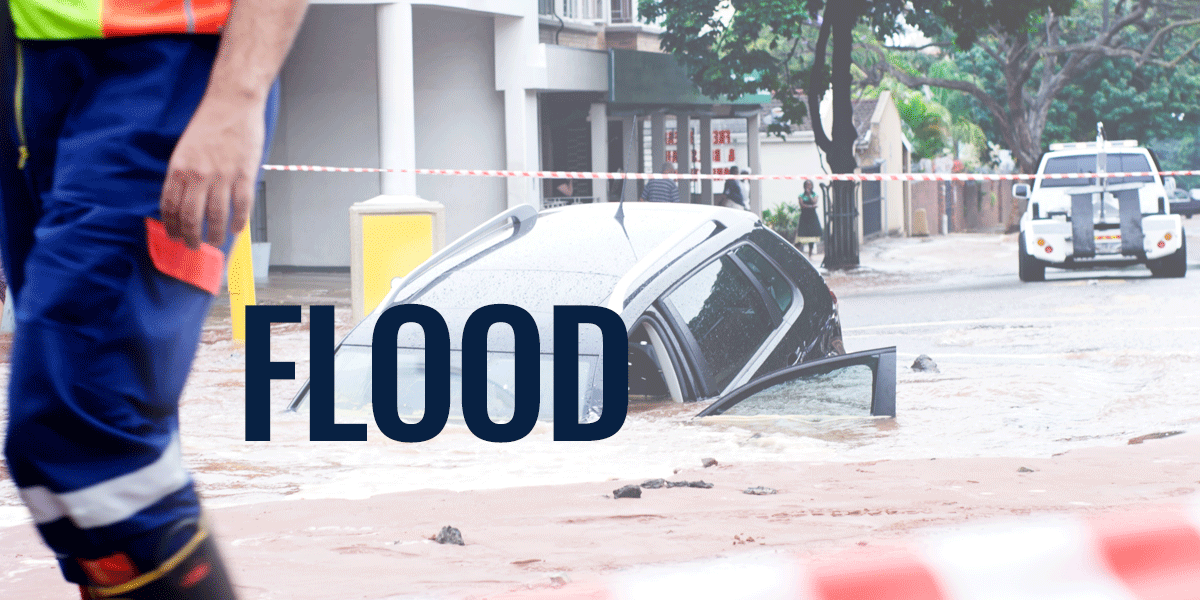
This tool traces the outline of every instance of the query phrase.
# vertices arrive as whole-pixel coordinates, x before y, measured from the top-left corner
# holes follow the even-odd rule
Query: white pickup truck
[[[1042,159],[1033,185],[1018,183],[1013,186],[1013,196],[1029,200],[1020,222],[1018,277],[1025,282],[1045,280],[1045,267],[1074,269],[1145,264],[1155,277],[1184,277],[1186,272],[1186,242],[1180,215],[1171,214],[1167,189],[1150,152],[1133,141],[1106,141],[1101,137],[1095,143],[1053,144]],[[1131,177],[1102,177],[1053,178],[1044,176],[1069,173],[1147,173]]]

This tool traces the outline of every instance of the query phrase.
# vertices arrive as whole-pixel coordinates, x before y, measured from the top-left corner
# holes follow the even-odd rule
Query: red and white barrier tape
[[[403,169],[298,165],[264,165],[263,170],[301,172],[367,173],[389,173],[427,175],[537,178],[564,179],[653,179],[724,180],[728,179],[751,180],[874,181],[1013,181],[1034,179],[1039,176],[1028,174],[966,174],[886,173],[817,174],[776,175],[766,174],[684,174],[554,171],[465,170],[453,169]],[[1041,179],[1095,178],[1095,173],[1042,174]],[[1200,170],[1161,171],[1160,176],[1200,176]],[[1119,173],[1108,173],[1106,177],[1143,177],[1156,175],[1151,172],[1123,172]]]
[[[771,556],[652,569],[615,578],[600,589],[564,589],[551,594],[517,593],[496,597],[514,600],[534,598],[602,598],[606,600],[656,600],[667,598],[738,600],[970,600],[1001,599],[1024,600],[1176,600],[1200,598],[1200,503],[1182,509],[1133,515],[1111,514],[1101,518],[1052,518],[992,524],[925,538],[903,551],[885,554],[857,552],[828,566],[806,567],[800,559]]]

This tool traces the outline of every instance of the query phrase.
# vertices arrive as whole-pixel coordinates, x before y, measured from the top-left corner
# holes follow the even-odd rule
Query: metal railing
[[[539,13],[545,15],[554,14],[565,19],[596,21],[605,21],[607,17],[604,6],[606,0],[539,0]]]
[[[539,15],[555,16],[567,19],[590,21],[601,21],[609,23],[634,23],[634,11],[633,0],[539,0]]]
[[[634,20],[633,5],[633,0],[610,0],[611,4],[611,10],[610,23],[632,23]]]

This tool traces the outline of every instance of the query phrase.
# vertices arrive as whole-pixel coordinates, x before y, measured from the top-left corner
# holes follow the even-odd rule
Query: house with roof
[[[853,121],[858,135],[855,145],[855,155],[860,173],[911,173],[911,144],[904,135],[900,116],[889,91],[884,90],[877,98],[854,100]],[[762,172],[773,174],[818,174],[831,172],[824,154],[816,145],[810,118],[792,128],[783,138],[768,134],[766,129],[780,112],[777,106],[768,105],[764,110],[759,133],[761,153]],[[911,231],[910,218],[910,187],[908,182],[861,182],[858,188],[858,233],[860,242],[882,235],[909,235]],[[774,208],[784,203],[797,203],[804,184],[799,180],[775,180],[762,182],[762,208]],[[822,122],[828,134],[832,124],[832,103],[827,95],[821,105]],[[818,208],[824,223],[824,206]]]

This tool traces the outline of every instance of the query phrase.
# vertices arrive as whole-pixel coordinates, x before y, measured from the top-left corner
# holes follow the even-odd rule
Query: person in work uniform
[[[223,276],[225,253],[248,219],[254,187],[273,122],[273,84],[303,18],[307,0],[9,0],[13,31],[6,37],[5,95],[14,101],[1,113],[6,128],[0,139],[0,244],[16,307],[5,452],[6,466],[44,541],[54,550],[66,580],[79,584],[83,598],[166,599],[234,599],[232,586],[204,522],[192,480],[182,466],[177,406],[196,348],[202,323]]]

